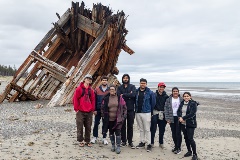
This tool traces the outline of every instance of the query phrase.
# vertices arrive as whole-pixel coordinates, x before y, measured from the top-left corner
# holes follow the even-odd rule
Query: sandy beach
[[[162,150],[157,144],[158,134],[155,139],[155,146],[150,154],[144,149],[131,149],[128,147],[121,147],[122,151],[119,155],[110,151],[111,145],[102,145],[100,140],[99,144],[94,144],[92,148],[86,147],[80,148],[76,140],[76,133],[75,114],[72,105],[50,108],[46,107],[47,101],[40,100],[32,102],[19,102],[11,103],[5,102],[0,105],[0,159],[18,159],[22,160],[29,159],[43,160],[48,159],[73,159],[84,160],[90,159],[103,160],[122,159],[127,160],[131,159],[142,160],[152,159],[159,160],[164,160],[168,159],[175,160],[179,159],[190,160],[191,158],[184,158],[183,155],[187,152],[184,139],[182,145],[182,153],[178,155],[173,154],[171,151],[173,144],[169,125],[166,126],[165,141],[166,150]],[[201,103],[198,109],[197,115],[198,127],[195,132],[195,137],[198,155],[201,160],[235,160],[240,159],[240,114],[239,101],[232,101],[202,97],[195,97],[193,98]],[[139,133],[135,120],[134,127],[134,143],[136,146],[139,142]],[[0,88],[1,93],[6,83],[3,79]],[[43,108],[35,109],[36,104],[42,104]],[[110,141],[108,136],[108,141]]]

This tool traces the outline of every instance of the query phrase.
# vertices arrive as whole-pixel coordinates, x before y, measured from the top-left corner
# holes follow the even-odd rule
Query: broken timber
[[[126,43],[125,37],[128,32],[125,27],[126,19],[123,11],[113,14],[109,7],[104,6],[101,4],[93,4],[92,10],[86,9],[83,1],[79,7],[79,2],[72,2],[72,7],[63,14],[56,23],[53,23],[54,27],[49,31],[35,48],[29,55],[21,66],[20,66],[11,82],[6,87],[4,91],[0,96],[0,103],[7,99],[10,102],[18,101],[44,99],[50,99],[48,106],[64,105],[72,102],[72,97],[75,89],[83,79],[86,74],[90,74],[93,75],[93,88],[100,84],[100,77],[103,75],[108,75],[110,83],[115,83],[118,85],[119,83],[114,75],[118,74],[118,70],[116,66],[119,55],[122,49],[131,55],[135,52],[127,46]],[[20,79],[29,71],[24,81],[20,84]]]

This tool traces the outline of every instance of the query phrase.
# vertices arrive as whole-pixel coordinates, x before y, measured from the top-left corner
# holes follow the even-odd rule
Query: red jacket
[[[81,82],[79,86],[76,89],[73,97],[73,101],[74,109],[76,112],[79,111],[86,112],[90,112],[95,110],[95,95],[94,90],[90,87],[92,86],[89,86],[91,90],[91,96],[87,95],[89,94],[88,92],[88,88],[85,87],[83,82]],[[82,95],[83,88],[85,88],[85,92],[83,96]]]

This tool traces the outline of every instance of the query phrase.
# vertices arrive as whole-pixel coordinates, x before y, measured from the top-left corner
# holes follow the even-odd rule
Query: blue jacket
[[[154,108],[156,104],[156,98],[154,92],[152,92],[147,86],[144,93],[144,97],[142,109],[142,113],[152,113]],[[138,88],[136,93],[136,97],[135,112],[138,112],[138,97],[140,88]]]

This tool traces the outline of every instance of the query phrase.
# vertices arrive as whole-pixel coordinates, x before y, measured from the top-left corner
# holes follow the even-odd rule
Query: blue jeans
[[[98,127],[100,123],[101,117],[101,112],[97,111],[97,115],[95,115],[94,126],[93,131],[93,135],[94,137],[98,137]],[[103,138],[106,138],[106,134],[103,134]],[[103,130],[103,124],[102,126],[102,132]]]
[[[153,115],[151,119],[151,144],[154,144],[154,140],[156,131],[157,129],[157,124],[159,128],[159,143],[162,144],[163,144],[163,139],[165,131],[165,128],[167,123],[165,119],[165,117],[163,120],[159,120],[158,115],[159,117],[158,113],[157,115]]]

